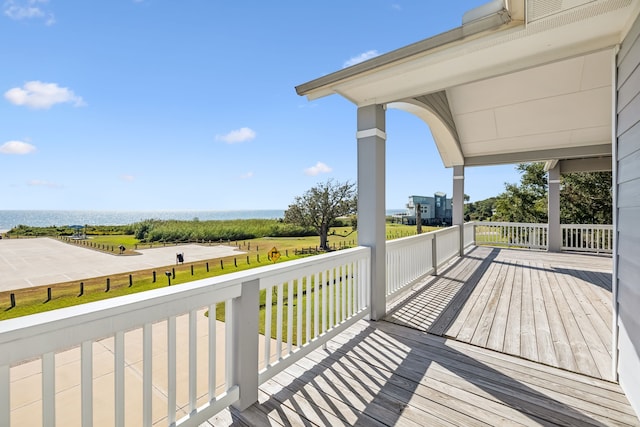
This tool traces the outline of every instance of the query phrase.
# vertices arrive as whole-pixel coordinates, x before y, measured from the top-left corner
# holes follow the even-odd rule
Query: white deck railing
[[[262,355],[260,366],[265,366],[259,373],[259,384],[263,383],[357,321],[368,315],[370,294],[370,248],[358,247],[302,260],[288,262],[272,274],[260,276],[260,290],[265,292],[265,310],[262,316],[266,331],[275,330],[275,339],[270,338],[268,333],[263,336],[265,350]],[[275,345],[275,353],[271,350]]]
[[[460,227],[456,226],[454,226],[439,230],[434,232],[436,239],[436,265],[439,267],[446,263],[455,257],[460,255]]]
[[[515,223],[501,222],[476,222],[475,227],[475,240],[477,244],[484,244],[535,249],[548,249],[548,224]],[[613,225],[569,224],[561,224],[562,241],[561,250],[581,252],[612,253],[613,249]],[[465,233],[465,245],[467,237]]]
[[[473,222],[469,222],[464,224],[463,230],[464,236],[463,245],[464,243],[464,248],[466,248],[475,244],[476,230],[476,224],[478,223]]]
[[[392,240],[386,242],[386,271],[387,277],[386,284],[387,288],[386,293],[388,298],[392,298],[397,293],[401,291],[408,285],[423,276],[434,272],[436,264],[433,257],[437,250],[435,243],[435,232],[428,233]]]
[[[613,225],[589,225],[561,224],[562,236],[561,250],[586,252],[609,253],[613,252]]]
[[[485,244],[535,249],[546,249],[548,244],[548,224],[520,223],[498,222],[477,222],[475,228],[475,238],[476,244]]]
[[[31,410],[41,414],[43,426],[68,425],[67,419],[81,420],[82,426],[93,426],[94,413],[100,412],[118,426],[131,425],[149,426],[164,419],[167,425],[199,425],[230,404],[243,405],[257,400],[258,385],[369,313],[370,248],[359,247],[351,249],[184,284],[4,321],[0,322],[0,426],[25,425],[18,420],[12,424],[12,404],[18,401],[19,384],[13,371],[25,363],[40,364],[35,390],[26,390],[40,400]],[[68,376],[79,377],[77,406],[61,406],[57,381]],[[266,331],[275,330],[275,339],[259,333],[259,316],[263,316]],[[96,390],[96,377],[112,377],[105,389]],[[78,364],[63,363],[70,351],[79,353]],[[215,310],[224,308],[224,323],[216,321]],[[104,367],[104,347],[110,361]],[[263,297],[265,306],[261,314],[260,307]],[[142,403],[130,406],[129,401]],[[127,384],[125,400],[125,375]]]
[[[386,246],[386,290],[387,298],[393,298],[397,293],[401,292],[418,279],[429,274],[437,274],[438,268],[460,254],[460,227],[453,226],[447,228],[419,235],[387,241]],[[469,232],[465,231],[465,236]]]

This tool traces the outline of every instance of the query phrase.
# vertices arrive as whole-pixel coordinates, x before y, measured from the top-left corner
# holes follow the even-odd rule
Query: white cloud
[[[380,55],[379,54],[377,50],[370,50],[366,52],[365,52],[353,57],[343,63],[343,68],[346,68],[365,61]]]
[[[132,182],[135,180],[135,176],[130,174],[122,174],[120,177],[121,180],[127,182]]]
[[[239,143],[248,141],[253,140],[256,136],[256,132],[251,129],[247,127],[242,127],[242,128],[235,130],[223,135],[216,135],[215,139],[221,141],[231,144]]]
[[[309,176],[316,176],[322,173],[328,173],[332,171],[332,168],[322,162],[317,162],[316,165],[309,168],[305,169],[304,173]]]
[[[401,5],[397,3],[394,3],[390,6],[394,9],[398,11],[402,11],[402,7]]]
[[[5,98],[14,105],[26,106],[35,109],[47,109],[58,103],[71,103],[77,107],[86,105],[82,98],[75,95],[69,88],[60,87],[55,83],[47,83],[39,81],[28,81],[22,88],[16,87],[9,90],[4,94]]]
[[[43,180],[40,180],[34,179],[27,182],[27,185],[32,186],[37,186],[51,188],[60,188],[61,186],[59,184]]]
[[[3,11],[6,16],[13,20],[34,19],[45,19],[45,25],[52,25],[56,22],[53,13],[47,11],[43,6],[47,4],[49,0],[5,0],[3,7]]]
[[[36,147],[26,142],[21,141],[17,141],[13,140],[15,141],[10,141],[6,142],[0,146],[0,153],[5,154],[15,154],[22,155],[29,154],[36,151]]]
[[[243,179],[249,179],[253,177],[254,175],[255,174],[251,171],[241,175],[240,178]]]

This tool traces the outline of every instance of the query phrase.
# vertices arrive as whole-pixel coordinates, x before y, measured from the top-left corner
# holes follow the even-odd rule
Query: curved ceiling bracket
[[[446,98],[446,94],[442,91],[435,94],[428,95],[387,104],[387,108],[392,108],[402,110],[413,114],[420,118],[428,125],[442,160],[445,167],[450,167],[464,165],[464,156],[460,147],[458,136]]]

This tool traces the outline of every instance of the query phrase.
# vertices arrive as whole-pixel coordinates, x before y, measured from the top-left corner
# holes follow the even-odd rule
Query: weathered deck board
[[[511,302],[508,315],[506,328],[505,341],[503,345],[503,351],[508,354],[520,355],[521,343],[520,337],[521,333],[522,301],[523,268],[516,267],[514,278]]]
[[[474,290],[484,271],[491,261],[491,257],[474,256],[473,251],[464,258],[469,259],[463,276],[458,281],[461,285],[460,291],[452,297],[448,304],[445,305],[446,310],[441,310],[440,314],[427,329],[422,329],[437,335],[442,335],[453,321],[459,320],[458,328],[462,326],[467,314],[462,311],[466,308],[465,304],[469,296]],[[455,274],[454,268],[452,268],[450,274]]]
[[[508,267],[502,263],[496,270],[494,275],[491,277],[490,282],[493,285],[487,299],[479,318],[475,320],[477,325],[470,342],[475,345],[486,346],[494,321],[499,301],[501,296]],[[474,321],[468,318],[467,321]]]
[[[569,343],[567,334],[563,324],[561,316],[550,283],[549,274],[540,274],[542,297],[545,302],[546,311],[549,322],[549,327],[557,364],[550,365],[573,371],[577,371],[576,361]]]
[[[547,305],[554,306],[550,300],[548,305],[544,298],[542,289],[547,279],[545,269],[533,269],[531,272],[532,277],[537,279],[532,281],[533,308],[535,327],[535,333],[538,355],[538,361],[545,364],[553,366],[559,366],[553,339],[551,332],[551,328],[548,311],[553,311],[547,309]]]
[[[487,348],[498,351],[503,351],[505,337],[509,312],[513,290],[513,285],[516,268],[512,265],[507,265],[506,271],[504,276],[504,280],[502,284],[503,288],[496,308],[496,311],[491,330],[489,331],[488,338],[486,345]]]
[[[455,263],[438,278],[429,278],[428,290],[415,295],[407,294],[395,306],[386,319],[391,322],[553,366],[605,379],[612,379],[611,364],[611,330],[612,308],[610,287],[611,271],[611,258],[601,256],[477,247]]]
[[[520,355],[528,360],[539,361],[536,334],[536,327],[534,314],[533,291],[533,281],[531,264],[528,261],[523,267],[522,300],[521,323],[521,332],[520,336],[521,342]]]
[[[597,377],[599,373],[587,345],[571,306],[568,302],[563,291],[566,286],[566,282],[563,277],[556,275],[549,276],[551,289],[554,296],[555,303],[558,305],[558,309],[567,337],[567,342],[573,354],[576,361],[576,368],[578,372]]]
[[[361,321],[328,343],[326,351],[319,349],[261,386],[258,403],[242,413],[230,408],[203,425],[236,426],[309,426],[348,425],[398,426],[432,425],[436,426],[537,425],[582,425],[587,426],[640,425],[638,420],[618,385],[609,382],[543,365],[384,321],[373,322]]]

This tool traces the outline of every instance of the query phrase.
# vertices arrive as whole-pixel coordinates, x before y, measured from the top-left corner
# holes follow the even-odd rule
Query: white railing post
[[[437,276],[438,274],[438,264],[437,243],[437,234],[434,234],[432,241],[432,261],[433,271],[432,275]]]
[[[233,406],[242,411],[258,401],[258,330],[259,296],[260,290],[259,279],[250,280],[241,284],[241,296],[233,300],[233,320],[234,332],[232,340],[232,352],[233,362],[232,384],[238,384],[240,393],[239,399]]]
[[[55,426],[55,354],[52,352],[43,354],[42,359],[42,407],[43,425],[44,427]]]
[[[0,368],[0,425],[10,426],[10,369],[9,365],[2,365]]]
[[[472,231],[472,245],[476,245],[476,239],[477,227],[474,221]]]

